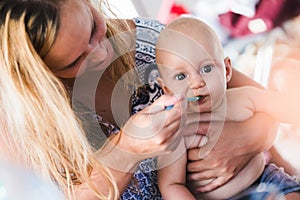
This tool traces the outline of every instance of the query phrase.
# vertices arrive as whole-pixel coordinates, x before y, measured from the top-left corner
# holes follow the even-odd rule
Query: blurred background
[[[231,58],[232,63],[235,68],[244,73],[267,88],[275,90],[285,90],[285,86],[289,86],[289,77],[292,72],[291,68],[300,67],[300,0],[192,0],[108,0],[112,8],[119,18],[123,18],[144,17],[158,20],[165,24],[178,17],[184,15],[192,16],[201,19],[210,25],[216,32],[223,45],[225,55]],[[285,170],[291,174],[299,177],[300,173],[300,158],[297,153],[300,151],[300,125],[280,124],[278,131],[278,136],[270,155],[272,161],[276,162],[285,167]],[[278,85],[278,75],[282,74],[281,79],[282,84]],[[288,65],[292,59],[293,66]],[[279,58],[280,62],[274,62],[278,60]]]

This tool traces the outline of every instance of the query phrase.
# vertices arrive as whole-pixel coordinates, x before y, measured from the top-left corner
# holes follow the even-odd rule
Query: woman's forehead
[[[60,20],[60,27],[57,33],[55,41],[50,50],[48,54],[44,59],[48,66],[52,68],[61,67],[65,65],[70,64],[68,63],[77,57],[78,52],[85,44],[89,39],[90,33],[90,26],[92,18],[90,10],[88,5],[81,0],[68,0],[63,3],[61,7]]]
[[[79,16],[83,13],[81,13],[84,9],[85,10],[89,9],[88,2],[89,1],[81,0],[63,0],[60,7],[61,15],[62,16],[63,16],[67,13],[72,13]],[[81,11],[81,12],[77,13],[74,11]]]

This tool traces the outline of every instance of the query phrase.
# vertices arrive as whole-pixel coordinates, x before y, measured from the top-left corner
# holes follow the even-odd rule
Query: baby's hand
[[[242,87],[230,89],[227,90],[226,95],[226,120],[229,121],[242,121],[246,120],[250,118],[254,115],[255,111],[255,105],[252,101],[249,94],[252,92],[251,87],[247,86],[248,87]]]

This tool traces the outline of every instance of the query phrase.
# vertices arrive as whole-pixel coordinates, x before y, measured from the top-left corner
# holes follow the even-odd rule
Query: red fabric
[[[261,0],[256,7],[256,11],[255,16],[251,18],[231,12],[226,13],[219,16],[220,23],[229,30],[231,37],[239,37],[247,35],[253,34],[248,27],[248,23],[252,20],[257,19],[261,19],[266,23],[267,31],[277,26],[279,26],[286,20],[299,15],[300,11],[300,0]]]
[[[171,9],[170,13],[178,16],[183,14],[187,14],[188,13],[187,9],[183,6],[181,5],[173,4],[173,5]]]
[[[163,22],[168,23],[173,20],[180,16],[180,15],[184,14],[188,14],[189,12],[186,8],[185,6],[176,4],[177,3],[174,3],[171,8],[170,11],[170,12],[166,20]]]

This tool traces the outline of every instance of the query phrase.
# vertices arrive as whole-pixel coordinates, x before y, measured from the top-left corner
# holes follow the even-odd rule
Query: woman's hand
[[[120,133],[109,139],[109,140],[98,153],[99,153],[98,158],[109,167],[124,172],[134,172],[140,161],[147,158],[154,157],[168,153],[175,150],[182,138],[181,130],[181,126],[185,124],[182,117],[182,103],[183,97],[179,96],[174,96],[164,95],[151,105],[143,110],[132,116],[130,118],[123,127]],[[166,110],[165,107],[172,105],[174,107],[170,110]]]
[[[187,118],[188,123],[185,132],[191,132],[188,130],[196,131],[197,134],[209,134],[210,130],[218,130],[214,127],[222,128],[220,133],[212,143],[204,150],[195,146],[190,146],[188,153],[188,180],[190,189],[195,193],[200,192],[209,192],[223,185],[243,169],[244,166],[258,153],[268,149],[272,144],[275,138],[277,125],[273,119],[264,114],[258,113],[252,118],[243,122],[200,122]],[[206,181],[209,183],[203,185],[204,180],[213,180],[211,181]],[[196,137],[191,135],[190,137]]]
[[[132,116],[124,126],[120,138],[119,146],[132,153],[136,154],[145,155],[145,158],[157,156],[166,153],[173,151],[179,143],[181,136],[180,130],[184,124],[182,113],[182,106],[181,102],[184,98],[181,96],[174,96],[164,95],[161,97],[151,105],[143,110]],[[172,109],[168,110],[164,109],[169,106],[174,105]]]

